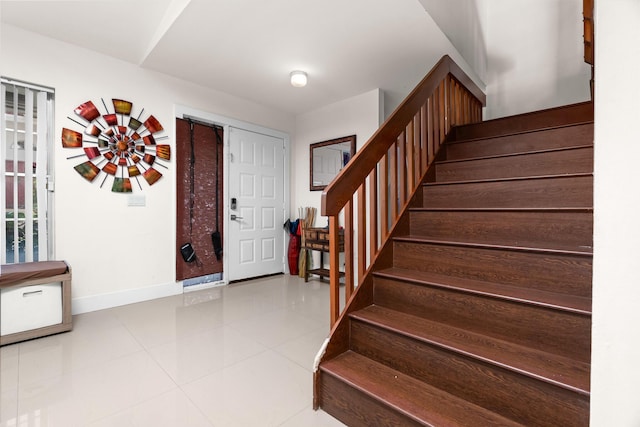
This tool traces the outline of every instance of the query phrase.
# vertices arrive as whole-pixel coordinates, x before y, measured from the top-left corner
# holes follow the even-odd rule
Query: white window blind
[[[50,184],[50,155],[52,143],[53,111],[53,90],[30,84],[2,78],[1,83],[0,121],[1,135],[0,187],[0,228],[2,232],[0,259],[3,264],[48,260],[52,254],[51,234],[52,220],[49,213],[51,198],[48,188]]]

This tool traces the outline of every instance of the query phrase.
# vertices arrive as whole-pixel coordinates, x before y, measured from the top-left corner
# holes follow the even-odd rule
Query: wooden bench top
[[[70,267],[63,261],[42,261],[40,262],[32,262],[12,264],[2,264],[0,271],[0,288],[12,286],[30,280],[51,277],[67,273]]]

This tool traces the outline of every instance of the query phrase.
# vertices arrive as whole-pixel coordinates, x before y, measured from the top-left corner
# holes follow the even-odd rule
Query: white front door
[[[229,264],[226,276],[231,281],[284,272],[284,258],[285,254],[284,241],[284,139],[237,128],[229,127],[229,187],[228,199],[230,219],[226,238],[229,239],[227,256]]]

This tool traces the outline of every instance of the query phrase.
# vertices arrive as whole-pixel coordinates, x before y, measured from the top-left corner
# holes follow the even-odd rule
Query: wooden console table
[[[329,252],[329,231],[325,228],[309,228],[303,230],[304,234],[304,243],[302,246],[303,249],[319,251],[320,253],[320,264],[319,268],[309,270],[307,269],[305,273],[305,282],[307,282],[310,274],[316,275],[320,277],[320,281],[324,277],[329,277],[330,273],[330,269],[324,268],[324,262],[323,255],[325,252]],[[339,252],[344,252],[344,230],[340,228],[339,237]],[[339,272],[340,277],[344,276],[344,272]]]

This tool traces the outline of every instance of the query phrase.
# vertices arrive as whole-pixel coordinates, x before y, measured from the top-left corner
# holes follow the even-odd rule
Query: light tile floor
[[[74,331],[0,348],[0,427],[89,426],[195,426],[245,426],[330,427],[343,425],[323,411],[312,411],[312,369],[314,357],[329,332],[329,286],[313,279],[307,283],[295,276],[280,275],[121,307],[74,316]]]

